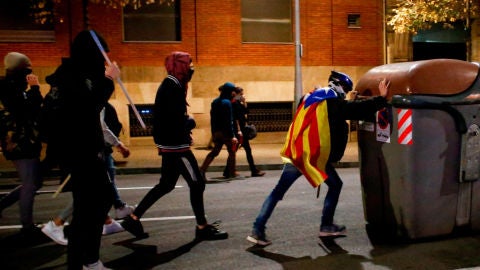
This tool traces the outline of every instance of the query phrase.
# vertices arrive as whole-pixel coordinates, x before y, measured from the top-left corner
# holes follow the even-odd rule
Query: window
[[[242,41],[245,42],[272,43],[289,43],[293,42],[292,19],[292,5],[291,0],[241,0],[241,13]]]
[[[142,42],[143,41],[149,42],[168,41],[181,41],[180,8],[180,0],[165,0],[137,7],[130,5],[126,5],[123,9],[123,21],[124,41]]]
[[[55,38],[54,25],[53,0],[41,0],[37,1],[25,0],[17,0],[13,1],[0,1],[0,42],[54,42]]]
[[[361,28],[360,19],[360,14],[348,14],[348,23],[347,21],[348,28]]]

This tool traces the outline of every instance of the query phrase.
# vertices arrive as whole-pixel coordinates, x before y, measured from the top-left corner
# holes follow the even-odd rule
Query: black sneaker
[[[203,240],[218,240],[227,239],[228,237],[228,233],[224,231],[219,230],[218,228],[218,224],[207,224],[203,229],[199,229],[197,225],[196,230],[196,239]]]
[[[322,225],[320,228],[320,230],[319,237],[338,236],[342,235],[346,235],[346,227],[342,225],[339,225],[333,224],[331,225]]]
[[[140,221],[138,220],[134,220],[131,216],[127,216],[121,224],[124,229],[132,234],[137,238],[140,239],[147,238],[149,237],[148,233],[145,233],[142,225]]]
[[[265,175],[265,172],[258,170],[255,171],[251,173],[251,177],[261,177]]]
[[[252,243],[256,244],[256,245],[264,247],[269,245],[273,243],[264,236],[260,236],[255,234],[250,234],[252,235],[247,236],[246,240],[247,240]]]

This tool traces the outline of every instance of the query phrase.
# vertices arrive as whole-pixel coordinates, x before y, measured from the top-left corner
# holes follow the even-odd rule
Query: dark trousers
[[[208,168],[211,163],[219,154],[224,144],[226,146],[228,153],[227,161],[227,165],[225,170],[227,175],[225,176],[234,176],[236,171],[236,149],[237,145],[233,143],[231,138],[226,138],[222,132],[218,131],[213,133],[213,137],[214,147],[207,155],[201,167],[201,171],[206,172]]]
[[[180,175],[186,180],[190,190],[190,202],[198,225],[203,225],[207,223],[205,215],[203,195],[205,188],[205,181],[200,172],[197,161],[191,150],[183,152],[174,152],[162,153],[162,159],[161,176],[158,184],[153,187],[144,197],[140,202],[134,211],[134,215],[140,218],[156,201],[174,189]]]
[[[109,179],[105,162],[103,159],[90,160],[78,162],[72,167],[71,174],[73,201],[73,214],[70,234],[68,238],[68,270],[82,269],[82,265],[93,263],[99,260],[99,251],[101,242],[102,230],[105,219],[112,205],[113,199],[112,185]]]
[[[244,150],[246,154],[246,158],[249,166],[249,168],[252,174],[257,172],[259,171],[256,166],[253,159],[252,150],[250,145],[249,140],[245,139],[245,137],[244,137],[242,142],[241,147],[238,148],[237,151],[242,147]],[[227,162],[226,166],[224,170],[224,176],[229,175],[228,159]]]

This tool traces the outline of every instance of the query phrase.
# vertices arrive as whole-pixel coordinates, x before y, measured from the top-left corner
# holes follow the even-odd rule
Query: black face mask
[[[26,76],[32,73],[32,69],[30,68],[21,68],[23,69],[7,70],[7,78],[12,81],[16,84],[23,85],[23,84],[27,85],[27,81]]]
[[[23,75],[26,76],[30,74],[32,74],[32,72],[33,72],[31,68],[26,68],[24,69],[23,70]]]
[[[194,68],[192,66],[189,70],[187,76],[189,82],[193,76],[194,72]]]

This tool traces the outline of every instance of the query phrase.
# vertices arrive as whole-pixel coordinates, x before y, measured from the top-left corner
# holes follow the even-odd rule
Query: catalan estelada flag
[[[326,99],[337,97],[336,93],[330,88],[321,88],[314,91],[309,95],[305,97],[299,106],[288,131],[286,141],[280,154],[285,162],[289,162],[296,166],[303,174],[313,187],[317,187],[327,179],[327,175],[325,171],[325,167],[329,157],[331,148],[330,141],[330,132]]]

